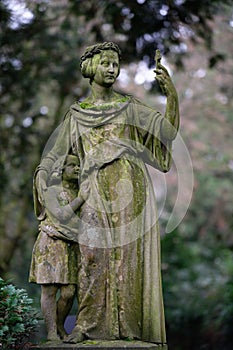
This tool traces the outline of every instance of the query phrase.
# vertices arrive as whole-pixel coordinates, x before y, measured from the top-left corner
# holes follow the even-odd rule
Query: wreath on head
[[[121,51],[118,45],[112,42],[106,42],[97,44],[87,47],[87,48],[84,54],[81,56],[80,61],[80,66],[82,66],[82,64],[86,59],[91,58],[95,55],[101,53],[102,50],[112,50],[118,53],[119,59],[120,61],[121,57]]]

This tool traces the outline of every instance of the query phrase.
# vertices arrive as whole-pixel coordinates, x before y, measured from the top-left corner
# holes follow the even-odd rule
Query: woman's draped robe
[[[107,110],[94,108],[83,109],[79,103],[73,104],[64,119],[55,142],[51,149],[42,160],[40,167],[48,173],[54,162],[64,158],[65,154],[72,153],[78,156],[80,161],[80,184],[88,177],[90,184],[90,192],[88,200],[82,206],[78,216],[76,215],[77,224],[67,222],[62,224],[76,236],[80,246],[80,261],[78,281],[78,310],[76,328],[90,339],[103,339],[134,338],[157,343],[166,343],[161,277],[160,246],[160,238],[157,217],[155,197],[150,178],[145,163],[149,164],[161,171],[165,172],[169,170],[171,158],[171,141],[162,140],[161,129],[162,115],[131,97],[127,101]]]

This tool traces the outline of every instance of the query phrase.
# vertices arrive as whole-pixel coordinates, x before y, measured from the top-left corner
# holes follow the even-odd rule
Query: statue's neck
[[[116,97],[113,89],[111,85],[111,87],[104,87],[99,85],[94,82],[93,82],[91,86],[91,96],[88,98],[89,102],[93,103],[94,104],[100,104],[114,101]]]

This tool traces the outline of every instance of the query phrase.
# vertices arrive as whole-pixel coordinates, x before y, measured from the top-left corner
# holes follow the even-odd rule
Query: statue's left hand
[[[160,86],[163,93],[167,96],[175,95],[177,94],[176,91],[175,87],[167,70],[160,62],[158,66],[154,71],[156,74],[156,79],[158,82]]]

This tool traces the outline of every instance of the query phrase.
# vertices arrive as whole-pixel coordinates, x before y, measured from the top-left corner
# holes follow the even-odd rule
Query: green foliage
[[[0,278],[0,348],[12,350],[13,349],[23,349],[26,341],[36,329],[38,323],[37,314],[31,305],[33,301],[28,296],[24,289],[17,289],[14,285],[7,282]]]
[[[224,349],[228,349],[231,343],[230,332],[231,323],[233,318],[233,270],[232,266],[233,256],[233,252],[217,241],[210,243],[206,237],[199,241],[191,239],[188,235],[181,234],[178,230],[165,236],[162,243],[163,253],[163,274],[165,305],[166,317],[168,326],[169,344],[173,350],[190,349],[194,349],[199,350],[202,345],[204,349],[218,349],[224,344]],[[176,344],[176,338],[182,339],[182,344]],[[215,343],[216,348],[210,345]]]
[[[146,0],[142,1],[132,0],[117,1],[113,0],[89,0],[88,2],[82,1],[71,0],[72,8],[72,12],[78,15],[84,15],[87,21],[93,18],[93,13],[100,13],[100,19],[95,22],[92,28],[96,32],[98,41],[102,41],[110,37],[114,40],[120,41],[123,48],[124,56],[128,62],[135,61],[135,51],[137,54],[136,59],[147,59],[148,64],[154,64],[154,54],[156,46],[164,53],[176,52],[178,65],[182,63],[182,57],[185,53],[184,46],[184,36],[187,35],[191,37],[193,42],[196,44],[201,37],[209,49],[212,47],[212,29],[210,22],[215,14],[226,4],[231,5],[231,0],[220,1],[218,0],[208,0],[200,2],[191,0],[186,0],[182,1],[176,0],[172,1],[162,0]],[[187,32],[183,36],[182,31]]]
[[[153,62],[155,49],[160,48],[163,53],[171,53],[178,68],[184,65],[185,72],[178,71],[173,75],[180,98],[182,120],[181,131],[186,133],[187,144],[195,167],[195,190],[192,202],[185,219],[176,232],[167,235],[162,242],[163,254],[163,273],[168,335],[172,350],[201,349],[201,340],[207,350],[232,349],[233,291],[232,250],[233,246],[232,231],[233,226],[232,209],[232,137],[231,132],[232,112],[232,57],[230,50],[232,27],[230,27],[232,0],[181,1],[153,0],[138,1],[126,0],[119,1],[112,0],[18,1],[32,13],[32,18],[24,22],[7,6],[8,0],[1,0],[0,5],[0,66],[1,70],[0,99],[1,108],[0,115],[1,148],[0,163],[0,274],[13,273],[10,264],[14,259],[14,272],[20,284],[27,284],[27,271],[37,226],[32,207],[32,178],[35,167],[39,162],[43,147],[50,133],[59,122],[70,102],[87,94],[87,87],[80,78],[79,58],[87,45],[100,41],[110,40],[118,43],[122,49],[123,64],[143,59],[151,66]],[[203,79],[195,76],[198,69],[205,70],[209,63],[210,68]],[[213,345],[217,337],[225,339],[229,346]],[[4,323],[0,328],[6,335],[9,325]],[[219,96],[227,96],[228,102],[218,102]],[[222,17],[222,10],[227,4],[231,5]],[[208,49],[202,52],[202,41]],[[177,81],[183,73],[183,79]],[[156,103],[153,95],[152,104]],[[218,41],[213,45],[217,35]]]

